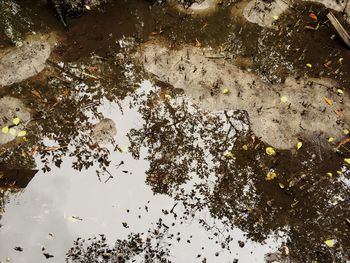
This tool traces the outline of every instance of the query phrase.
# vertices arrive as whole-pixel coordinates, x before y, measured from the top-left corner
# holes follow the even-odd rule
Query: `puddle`
[[[249,262],[253,259],[258,260],[272,249],[277,247],[280,242],[278,237],[271,236],[270,241],[265,244],[247,241],[243,249],[238,249],[238,240],[245,240],[245,233],[237,228],[229,229],[215,238],[215,230],[207,231],[199,224],[200,220],[208,220],[208,224],[213,223],[208,209],[198,212],[194,218],[187,218],[186,211],[178,201],[166,196],[154,193],[151,186],[146,184],[146,172],[152,163],[141,153],[140,159],[136,161],[129,152],[113,154],[108,172],[101,173],[99,180],[93,167],[81,173],[77,173],[69,164],[73,161],[68,158],[64,159],[62,167],[58,168],[53,167],[49,174],[40,172],[35,175],[21,195],[15,197],[11,196],[9,204],[5,205],[5,213],[1,220],[2,225],[0,241],[1,245],[0,254],[10,258],[15,262],[23,262],[34,261],[42,258],[42,246],[49,253],[53,255],[52,262],[62,262],[73,241],[78,237],[88,238],[101,233],[107,234],[108,244],[113,244],[114,240],[127,238],[129,232],[146,233],[149,228],[156,228],[157,218],[162,218],[164,224],[170,227],[167,231],[167,236],[164,241],[172,245],[170,260],[181,261],[194,260],[198,254],[210,261],[237,257],[243,262]],[[123,114],[119,109],[118,105],[105,102],[103,107],[98,110],[107,118],[111,118],[118,126],[118,133],[115,139],[123,147],[127,146],[129,142],[127,135],[130,129],[137,129],[143,124],[142,117],[136,110],[123,107]],[[222,248],[220,241],[230,235],[233,239],[229,246],[236,251],[231,254]],[[19,253],[12,249],[17,246],[23,247],[23,252]],[[166,210],[170,211],[175,205],[174,214],[163,212]],[[218,221],[215,227],[225,229]],[[124,222],[128,223],[128,228],[123,227]],[[220,252],[220,256],[215,256],[216,252]],[[147,147],[140,152],[147,152]],[[149,175],[147,180],[154,180]],[[41,164],[39,158],[36,164]],[[146,87],[151,83],[145,83]],[[125,106],[130,102],[126,101]]]
[[[186,14],[165,3],[136,0],[107,4],[92,8],[79,18],[67,17],[68,29],[64,29],[45,2],[5,2],[0,0],[0,8],[6,7],[6,12],[0,14],[1,33],[11,29],[14,34],[0,34],[1,50],[20,50],[27,35],[58,34],[60,42],[40,69],[28,79],[15,81],[12,85],[1,84],[0,99],[15,98],[15,107],[0,105],[2,139],[0,149],[0,262],[88,262],[213,262],[347,262],[349,258],[349,189],[348,90],[350,65],[348,51],[336,37],[330,39],[334,32],[324,17],[328,11],[319,4],[297,3],[274,23],[277,28],[262,28],[238,16],[233,16],[247,1],[223,2],[213,13],[203,16]],[[221,70],[221,65],[229,65],[243,83],[248,77],[263,89],[276,89],[293,103],[295,85],[287,85],[289,79],[326,79],[331,87],[317,86],[322,95],[310,86],[299,93],[315,108],[326,108],[315,111],[313,119],[304,121],[310,132],[309,138],[295,131],[288,147],[279,147],[282,141],[279,132],[275,142],[266,140],[268,129],[263,131],[254,126],[252,112],[256,105],[274,96],[279,102],[271,107],[279,110],[281,96],[257,91],[253,94],[242,92],[251,103],[247,105],[236,100],[232,108],[227,98],[235,95],[221,86],[215,90],[208,108],[195,95],[202,95],[195,85],[178,85],[181,76],[168,65],[173,63],[171,56],[155,71],[145,68],[157,77],[146,72],[135,60],[134,54],[154,42],[152,53],[161,51],[160,43],[167,43],[164,58],[173,53],[182,56],[187,47],[200,65],[205,64],[201,51],[210,49],[221,58],[210,58],[213,75],[231,75],[226,86],[235,81],[234,76]],[[310,9],[316,13],[321,23],[317,31],[305,31],[305,25],[312,24],[309,17]],[[289,125],[293,117],[280,111],[276,118]],[[275,147],[273,157],[269,154],[267,141]],[[27,23],[21,23],[14,18],[18,13]],[[155,57],[151,55],[142,63],[147,65]],[[255,120],[263,122],[266,112]],[[19,136],[19,130],[26,132],[25,136]],[[189,77],[200,78],[188,71]],[[24,116],[20,110],[28,107]]]

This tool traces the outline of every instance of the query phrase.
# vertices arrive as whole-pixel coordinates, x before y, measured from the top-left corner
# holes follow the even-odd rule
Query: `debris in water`
[[[23,251],[23,248],[19,246],[17,246],[13,249],[16,251],[21,252]]]
[[[55,257],[54,256],[48,253],[43,253],[43,254],[47,260],[48,259]]]

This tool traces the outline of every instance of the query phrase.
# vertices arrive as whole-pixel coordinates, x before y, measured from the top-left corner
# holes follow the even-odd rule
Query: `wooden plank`
[[[340,23],[337,18],[336,18],[332,12],[331,12],[327,14],[327,17],[331,23],[333,27],[334,27],[338,34],[346,45],[350,48],[350,36],[348,33]]]

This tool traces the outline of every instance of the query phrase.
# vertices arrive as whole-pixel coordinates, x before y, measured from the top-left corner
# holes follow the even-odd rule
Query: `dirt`
[[[58,46],[51,46],[49,58],[43,60],[41,72],[0,88],[2,125],[27,132],[25,136],[11,138],[1,130],[0,165],[0,262],[83,262],[96,260],[108,262],[347,262],[349,258],[349,139],[348,90],[350,66],[347,49],[336,36],[326,17],[328,10],[320,4],[297,2],[274,20],[273,27],[262,27],[243,18],[242,13],[248,1],[224,1],[204,15],[193,14],[189,5],[185,13],[168,3],[135,0],[92,6],[79,18],[67,17],[68,28],[64,29],[45,2],[19,1],[0,1],[0,8],[7,7],[0,15],[0,44],[5,52],[27,54],[26,66],[42,59],[41,52],[23,53],[26,38],[30,35],[42,36],[53,33],[60,36]],[[336,15],[344,25],[347,18],[335,11]],[[317,23],[310,18],[311,10],[318,17]],[[319,22],[318,30],[306,30],[305,25],[316,27]],[[275,151],[272,155],[267,148],[272,145]]]

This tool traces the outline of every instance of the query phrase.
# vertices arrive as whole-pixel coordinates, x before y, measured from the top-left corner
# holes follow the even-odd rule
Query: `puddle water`
[[[184,91],[143,72],[133,56],[138,47],[150,39],[170,43],[175,50],[183,45],[213,48],[228,61],[243,70],[254,73],[269,85],[282,82],[290,75],[313,77],[328,77],[338,82],[347,97],[350,70],[349,53],[336,39],[330,40],[332,32],[325,19],[327,9],[317,4],[296,4],[278,22],[279,29],[263,28],[232,15],[247,1],[224,2],[209,16],[193,16],[182,13],[168,5],[137,0],[113,2],[93,9],[79,18],[68,18],[69,29],[64,30],[44,1],[9,2],[0,0],[0,7],[7,12],[0,13],[0,47],[20,46],[27,34],[33,31],[37,34],[55,32],[61,41],[46,62],[46,68],[35,77],[0,89],[1,98],[17,98],[25,104],[31,117],[16,124],[13,110],[3,110],[0,125],[8,125],[6,133],[26,131],[25,138],[13,136],[11,140],[0,146],[0,262],[111,262],[348,262],[350,249],[349,208],[349,166],[344,162],[349,156],[347,136],[325,140],[320,134],[312,142],[298,136],[302,148],[289,150],[277,150],[274,157],[266,153],[267,145],[253,134],[248,112],[240,109],[205,112],[189,98]],[[311,9],[316,11],[321,23],[318,33],[303,30]],[[324,68],[323,64],[332,59],[332,69]],[[13,18],[19,13],[25,22]],[[113,122],[118,132],[114,136]],[[342,105],[347,113],[348,105]],[[305,68],[310,63],[314,66]]]
[[[1,245],[0,252],[4,260],[8,257],[14,262],[33,262],[42,258],[42,248],[54,256],[51,262],[63,262],[68,249],[72,246],[72,242],[78,237],[88,238],[101,233],[106,235],[111,245],[117,239],[127,238],[130,231],[138,233],[146,233],[149,228],[156,227],[158,218],[162,218],[164,224],[171,227],[167,232],[168,237],[163,241],[172,245],[170,261],[182,262],[197,258],[197,254],[209,261],[225,261],[230,258],[240,258],[240,262],[260,262],[264,255],[280,245],[280,237],[272,235],[264,244],[248,241],[243,248],[239,249],[238,241],[245,240],[245,233],[237,228],[227,229],[218,220],[215,224],[215,228],[224,232],[215,237],[216,230],[207,230],[198,222],[205,219],[209,225],[214,223],[207,208],[197,213],[194,218],[186,218],[186,210],[183,205],[168,196],[154,193],[149,185],[145,184],[147,171],[150,167],[150,162],[144,159],[142,153],[140,159],[136,161],[129,152],[117,153],[111,155],[111,163],[108,168],[109,172],[100,173],[100,181],[93,167],[86,171],[80,173],[70,167],[72,160],[65,158],[62,167],[58,168],[53,167],[49,174],[39,171],[20,195],[10,197],[9,203],[5,205],[5,212],[1,220],[2,225],[0,240]],[[117,105],[107,102],[98,110],[107,118],[111,118],[118,126],[118,134],[116,138],[119,145],[128,146],[129,142],[127,135],[130,129],[138,129],[144,122],[141,115],[135,110],[123,107],[123,114]],[[233,239],[230,243],[231,254],[217,242],[230,235]],[[23,247],[23,252],[19,253],[12,249],[18,246]],[[166,214],[164,210],[170,211],[173,207],[177,217],[172,214]],[[40,158],[35,161],[40,169]],[[152,86],[146,81],[143,86]],[[147,152],[147,148],[143,148],[141,152]],[[127,229],[122,225],[127,222]],[[129,105],[127,100],[124,105]],[[51,142],[46,141],[46,146]],[[109,178],[110,173],[114,178]]]

